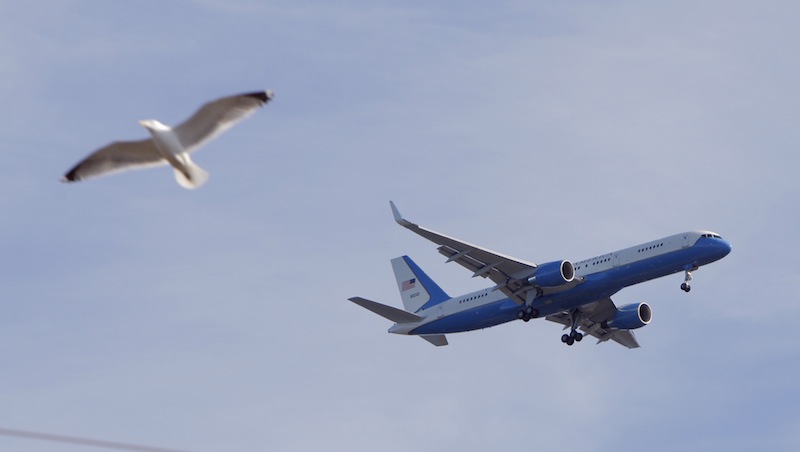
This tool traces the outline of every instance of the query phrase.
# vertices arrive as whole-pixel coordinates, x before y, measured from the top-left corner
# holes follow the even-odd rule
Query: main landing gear
[[[576,342],[580,342],[583,338],[583,334],[576,331],[572,331],[568,334],[563,334],[561,338],[562,342],[570,346]]]
[[[518,318],[526,322],[530,321],[533,318],[537,318],[539,314],[538,310],[537,310],[531,306],[526,306],[518,312]]]
[[[569,334],[562,334],[561,341],[569,346],[573,345],[576,342],[580,342],[583,338],[583,334],[577,331],[577,328],[581,321],[580,314],[577,309],[574,309],[569,312],[570,316],[571,324],[571,330]]]

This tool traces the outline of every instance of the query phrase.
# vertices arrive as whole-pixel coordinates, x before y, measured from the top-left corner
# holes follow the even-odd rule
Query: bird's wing
[[[226,97],[215,100],[205,104],[187,120],[173,129],[186,151],[190,152],[198,148],[205,143],[252,114],[271,99],[273,95],[271,91],[256,92]]]
[[[167,163],[159,154],[152,140],[148,139],[139,141],[126,141],[114,142],[94,152],[80,162],[65,174],[61,181],[72,182],[131,169],[135,169],[153,166],[160,166]]]

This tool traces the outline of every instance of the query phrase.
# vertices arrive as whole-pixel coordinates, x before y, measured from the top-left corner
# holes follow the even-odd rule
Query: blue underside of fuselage
[[[571,309],[611,296],[625,287],[683,271],[713,262],[725,256],[730,250],[730,245],[721,240],[712,238],[702,238],[690,247],[585,276],[585,282],[571,289],[558,293],[537,298],[532,305],[538,310],[541,317]],[[408,334],[444,334],[468,331],[490,327],[517,319],[520,305],[507,298],[496,302],[446,316],[421,326]]]

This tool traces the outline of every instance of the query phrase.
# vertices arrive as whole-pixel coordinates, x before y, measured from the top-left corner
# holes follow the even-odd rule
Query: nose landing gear
[[[698,269],[700,267],[696,264],[691,264],[684,267],[685,274],[685,278],[684,282],[680,285],[681,290],[688,293],[692,289],[689,283],[692,279],[692,272]]]
[[[688,293],[691,289],[691,287],[689,283],[692,279],[692,277],[691,270],[686,270],[685,273],[685,279],[683,283],[682,283],[680,287],[683,291]]]

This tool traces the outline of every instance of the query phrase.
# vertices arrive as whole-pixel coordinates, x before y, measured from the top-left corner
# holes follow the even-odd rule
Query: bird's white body
[[[189,189],[194,189],[204,184],[208,180],[209,176],[207,172],[194,163],[176,133],[168,126],[154,119],[140,121],[140,124],[149,131],[158,154],[174,168],[176,181],[183,187]]]

